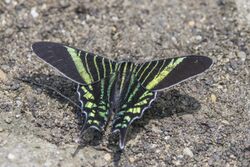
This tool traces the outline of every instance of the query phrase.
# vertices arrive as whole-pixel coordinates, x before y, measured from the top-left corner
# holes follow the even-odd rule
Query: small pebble
[[[221,85],[217,85],[218,90],[219,89],[223,89],[223,86]]]
[[[229,74],[226,74],[225,77],[227,80],[230,80],[230,78]]]
[[[181,161],[179,160],[173,160],[172,163],[177,166],[181,165]]]
[[[118,21],[120,19],[116,16],[113,16],[111,19],[114,21]]]
[[[15,155],[11,153],[9,153],[7,157],[9,160],[14,160],[15,159]]]
[[[162,132],[160,128],[158,126],[152,125],[152,129],[151,130],[156,133],[161,133]]]
[[[178,44],[176,37],[172,36],[174,37],[171,37],[172,42],[176,45]]]
[[[185,120],[189,120],[190,121],[194,120],[194,116],[191,114],[185,114],[181,116],[183,117],[182,118]]]
[[[104,159],[107,161],[110,161],[111,159],[111,155],[108,153],[104,155]]]
[[[17,107],[20,107],[22,105],[22,101],[18,100],[16,101]]]
[[[166,152],[170,149],[170,145],[168,144],[166,144],[164,150]]]
[[[114,25],[112,28],[112,32],[114,33],[117,32],[117,29]]]
[[[202,36],[199,35],[194,38],[198,41],[201,41],[202,40]]]
[[[13,82],[9,88],[11,90],[16,90],[20,88],[20,84],[18,83]]]
[[[5,3],[8,4],[12,1],[10,0],[5,0]]]
[[[194,21],[189,21],[188,24],[190,27],[194,27],[195,23]]]
[[[33,7],[31,10],[30,14],[31,14],[33,18],[35,18],[39,16],[38,12],[36,11],[36,7]]]
[[[134,157],[129,157],[130,162],[132,163],[136,160],[135,159]]]
[[[224,124],[229,125],[231,124],[226,120],[225,120],[220,121]]]
[[[184,147],[183,154],[188,156],[190,157],[193,157],[194,156],[192,151],[187,147],[185,149]]]
[[[164,140],[167,141],[170,139],[170,135],[169,137],[168,135],[164,137]]]
[[[18,114],[14,116],[17,118],[20,118],[21,116],[22,115]]]
[[[8,124],[11,124],[12,120],[13,119],[7,118],[5,118],[5,122]]]
[[[0,132],[3,132],[4,130],[4,129],[0,127]]]
[[[7,70],[7,72],[11,70],[11,67],[8,65],[4,64],[0,66],[1,69],[6,72]]]
[[[161,151],[162,150],[158,149],[154,152],[156,153],[160,153]]]
[[[4,82],[8,79],[7,78],[6,73],[4,73],[0,68],[0,80]]]
[[[241,60],[242,61],[244,62],[246,59],[246,53],[242,51],[241,51],[239,52],[238,52],[237,56],[238,54],[238,56]]]
[[[211,100],[214,104],[215,102],[216,104],[217,98],[215,94],[211,94]]]
[[[69,6],[69,4],[70,6],[69,1],[65,0],[62,0],[59,2],[62,8],[65,8]]]

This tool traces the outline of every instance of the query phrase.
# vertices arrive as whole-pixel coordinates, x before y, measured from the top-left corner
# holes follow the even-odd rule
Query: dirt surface
[[[52,0],[2,0],[0,4],[0,152],[0,166],[54,166],[174,166],[250,166],[250,102],[249,69],[250,57],[250,0],[209,0],[205,1],[195,0],[184,1],[180,0],[128,0],[90,1],[64,0],[60,1]],[[128,134],[126,148],[123,153],[118,150],[118,135],[111,135],[109,130],[103,135],[92,130],[86,133],[81,142],[79,138],[82,121],[78,109],[73,105],[53,91],[45,87],[19,81],[17,78],[24,78],[28,80],[52,87],[56,89],[77,102],[76,85],[70,81],[62,77],[54,70],[38,59],[31,50],[31,43],[44,40],[64,43],[117,60],[127,60],[139,62],[190,54],[206,55],[214,59],[214,66],[203,75],[160,93],[156,101],[141,120],[136,121],[131,127]]]

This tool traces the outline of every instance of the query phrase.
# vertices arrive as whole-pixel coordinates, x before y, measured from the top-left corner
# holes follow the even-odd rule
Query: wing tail
[[[129,94],[127,99],[124,99],[124,101],[121,105],[119,110],[115,115],[112,127],[112,131],[115,132],[119,131],[120,133],[120,148],[123,149],[125,145],[125,141],[128,127],[134,120],[139,119],[143,116],[144,112],[145,111],[150,107],[151,103],[155,100],[156,96],[157,93],[152,91],[145,90],[138,82],[135,82],[133,86],[132,85],[133,88]]]

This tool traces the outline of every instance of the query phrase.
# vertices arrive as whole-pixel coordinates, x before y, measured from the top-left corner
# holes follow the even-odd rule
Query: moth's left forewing
[[[37,42],[32,45],[33,52],[34,51],[38,57],[57,70],[66,77],[70,79],[79,84],[84,85],[92,84],[99,81],[104,78],[114,73],[116,67],[116,63],[108,59],[89,52],[88,52],[75,48],[58,43],[50,42]]]
[[[146,88],[148,90],[153,90],[155,91],[167,88],[186,80],[199,74],[200,74],[210,68],[213,63],[212,59],[205,56],[189,55],[191,56],[178,57],[169,59],[165,59],[156,61],[147,62],[137,66],[136,74],[139,82],[140,82],[142,86]]]

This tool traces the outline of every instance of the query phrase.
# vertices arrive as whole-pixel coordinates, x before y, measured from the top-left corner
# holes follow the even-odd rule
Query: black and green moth
[[[90,128],[94,128],[100,131],[104,130],[112,115],[114,115],[112,122],[112,132],[120,132],[120,140],[119,145],[122,150],[125,145],[125,139],[128,127],[135,119],[141,118],[144,112],[156,98],[157,91],[168,88],[189,78],[197,75],[208,69],[213,63],[212,59],[204,56],[193,55],[152,61],[136,64],[132,62],[116,62],[106,58],[71,47],[61,44],[49,42],[37,42],[32,45],[33,51],[43,60],[58,70],[66,77],[78,84],[77,91],[79,95],[79,100],[81,104],[81,110],[85,115],[83,130]]]

